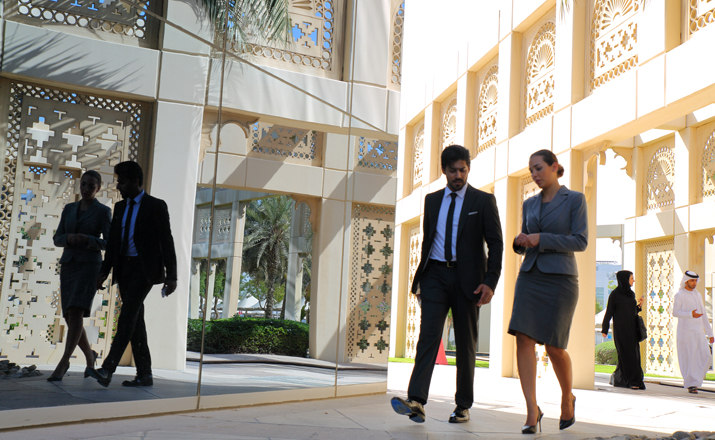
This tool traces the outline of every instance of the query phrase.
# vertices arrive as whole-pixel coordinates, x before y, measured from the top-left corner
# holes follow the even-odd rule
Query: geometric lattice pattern
[[[162,7],[158,0],[147,1],[103,0],[9,0],[5,3],[11,11],[10,15],[34,25],[45,24],[70,26],[88,29],[92,32],[101,32],[145,41],[157,33],[159,23],[145,12],[150,11],[161,13]]]
[[[540,28],[529,48],[526,67],[526,96],[525,125],[527,126],[553,112],[554,94],[553,96],[554,84],[555,31],[555,25],[549,21]]]
[[[646,210],[651,211],[665,208],[674,204],[674,196],[673,187],[675,178],[674,174],[675,162],[674,152],[670,147],[662,147],[655,152],[652,157],[647,170],[645,187],[645,194]]]
[[[701,29],[715,22],[715,0],[689,0],[689,27],[690,35]]]
[[[423,174],[425,166],[424,161],[424,122],[422,122],[415,128],[414,133],[415,133],[413,143],[414,148],[413,152],[412,169],[412,187],[416,188],[422,185]]]
[[[703,198],[712,198],[715,194],[715,131],[711,132],[706,141],[703,151],[701,163],[702,167],[702,194]]]
[[[637,14],[641,8],[641,0],[597,0],[594,9],[594,15],[592,27],[591,58],[591,89],[596,88],[635,66],[638,62],[637,49]]]
[[[265,159],[296,163],[307,164],[318,166],[322,165],[321,155],[323,147],[323,133],[315,131],[256,122],[250,126],[252,144],[249,156],[260,157]]]
[[[406,344],[405,345],[405,357],[410,358],[415,358],[417,341],[418,341],[421,319],[421,308],[417,296],[407,292]],[[418,267],[421,256],[421,251],[422,237],[420,233],[420,226],[418,225],[409,230],[408,284],[407,282],[408,289],[411,288],[415,273]]]
[[[371,362],[384,363],[388,361],[389,336],[394,244],[394,208],[354,204],[351,223],[352,235],[350,254],[351,258],[350,273],[350,286],[348,304],[348,314],[346,334],[346,359],[352,362]]]
[[[53,237],[64,205],[76,200],[79,188],[78,178],[84,170],[93,169],[103,175],[103,186],[96,198],[109,206],[120,199],[113,183],[113,166],[121,160],[136,159],[139,154],[139,141],[148,121],[142,120],[152,113],[138,103],[62,91],[21,83],[9,83],[8,122],[8,141],[4,150],[3,192],[0,207],[0,232],[2,236],[0,268],[3,282],[0,294],[0,357],[10,357],[20,360],[30,358],[37,362],[47,362],[63,335],[59,289],[59,272],[58,261],[63,249],[54,246]],[[114,289],[101,292],[101,305],[89,319],[88,332],[93,348],[102,354],[111,340],[118,304]]]
[[[358,156],[357,166],[368,169],[386,172],[391,174],[397,169],[398,145],[396,142],[391,142],[373,139],[368,139],[361,136],[358,140],[358,146],[357,150]]]
[[[496,65],[488,70],[484,79],[480,87],[478,106],[478,145],[477,154],[483,151],[495,144],[496,134],[497,112],[498,84],[498,66]]]
[[[232,205],[217,206],[214,209],[214,215],[216,219],[212,243],[217,244],[232,242],[231,228],[232,222]],[[211,226],[211,219],[210,215],[211,209],[211,205],[204,205],[196,208],[196,212],[194,236],[194,243],[207,243]]]
[[[672,240],[666,240],[645,245],[645,268],[646,284],[645,288],[647,299],[646,321],[648,330],[648,338],[646,342],[646,373],[650,374],[675,375],[674,364],[675,345],[674,322],[672,314],[672,307],[674,295],[674,266],[675,260]]]
[[[402,62],[401,58],[402,48],[402,39],[404,19],[404,12],[405,2],[403,0],[393,16],[392,48],[391,81],[394,85],[401,85],[401,78]]]
[[[340,55],[334,37],[341,34],[342,23],[339,9],[343,2],[335,2],[331,0],[290,0],[288,9],[292,27],[291,34],[292,40],[288,47],[279,42],[275,45],[267,45],[263,42],[256,41],[250,42],[246,45],[246,52],[267,61],[271,61],[275,64],[286,66],[294,66],[300,69],[308,69],[311,73],[324,75],[338,78],[341,72]],[[232,43],[231,50],[239,54],[239,47]],[[224,35],[217,35],[218,40]],[[339,27],[336,33],[336,26]]]
[[[441,147],[442,149],[456,142],[457,111],[457,99],[456,96],[445,101],[446,105],[443,106],[442,122],[441,129]]]

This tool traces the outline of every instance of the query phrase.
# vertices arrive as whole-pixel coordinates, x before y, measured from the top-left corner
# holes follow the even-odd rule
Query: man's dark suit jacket
[[[140,204],[135,223],[134,242],[141,265],[144,269],[148,281],[152,284],[160,284],[168,280],[177,280],[177,268],[176,257],[173,239],[171,232],[167,204],[162,200],[151,196],[145,192]],[[123,200],[115,205],[107,248],[101,270],[101,276],[105,277],[113,270],[113,283],[118,283],[122,258],[120,253],[122,238],[122,221],[127,201]]]
[[[468,184],[460,215],[456,243],[457,272],[462,293],[471,301],[477,302],[481,296],[472,294],[480,284],[484,283],[494,290],[500,276],[502,262],[503,246],[501,227],[495,197],[491,194],[476,189]],[[445,189],[428,194],[425,198],[421,260],[413,280],[411,292],[416,293],[421,279],[427,267],[438,221],[439,212]],[[484,244],[485,240],[488,247],[488,259],[485,253]]]

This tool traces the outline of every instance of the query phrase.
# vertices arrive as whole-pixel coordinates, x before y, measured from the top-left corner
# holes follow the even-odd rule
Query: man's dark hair
[[[462,160],[466,162],[467,167],[470,167],[470,155],[469,150],[462,146],[458,145],[452,145],[445,147],[441,154],[441,169],[444,170],[450,165],[457,161]]]
[[[133,161],[125,161],[117,164],[114,168],[114,173],[118,176],[133,181],[138,179],[139,187],[143,186],[143,172],[139,164]]]

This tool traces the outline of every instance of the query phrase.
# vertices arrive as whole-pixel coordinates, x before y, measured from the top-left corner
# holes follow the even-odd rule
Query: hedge
[[[309,345],[309,326],[304,323],[286,320],[243,317],[237,317],[207,321],[205,330],[204,347],[204,353],[211,354],[220,353],[273,354],[302,357],[307,357]],[[187,347],[188,351],[200,351],[202,321],[198,319],[188,319]]]
[[[616,365],[618,358],[616,349],[613,341],[606,341],[597,345],[595,349],[595,361],[597,364],[610,365]]]

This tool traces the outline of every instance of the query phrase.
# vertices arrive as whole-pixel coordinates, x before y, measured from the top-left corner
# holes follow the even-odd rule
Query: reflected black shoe
[[[449,423],[464,423],[469,421],[470,417],[469,413],[469,409],[457,406],[454,411],[449,418]]]
[[[539,412],[536,425],[523,425],[521,432],[523,434],[535,434],[537,425],[538,425],[538,431],[541,432],[541,421],[544,415],[545,414],[541,411],[540,407],[536,406]]]
[[[104,368],[98,369],[93,369],[89,372],[92,377],[96,379],[99,384],[107,388],[110,383],[113,373],[109,371]]]
[[[425,412],[422,404],[418,402],[409,399],[405,400],[398,397],[393,397],[391,400],[392,407],[395,412],[401,415],[406,415],[413,421],[417,423],[423,423],[425,420]]]
[[[94,366],[98,357],[98,353],[97,352],[93,350],[92,352],[93,356],[92,366],[89,366],[85,368],[84,374],[84,378],[90,377],[94,377],[93,373],[92,375],[92,370],[95,370]]]
[[[141,376],[137,375],[132,381],[126,380],[122,382],[122,386],[129,387],[144,387],[153,385],[153,376],[150,374],[146,375]]]
[[[576,398],[577,397],[573,396],[573,406],[574,416],[570,419],[566,420],[560,419],[559,422],[559,429],[562,430],[566,429],[571,426],[575,423],[575,404]]]

